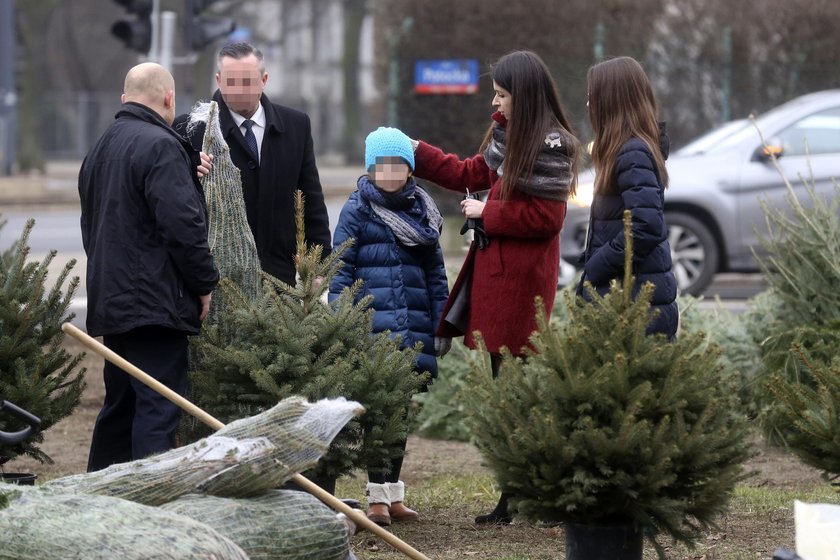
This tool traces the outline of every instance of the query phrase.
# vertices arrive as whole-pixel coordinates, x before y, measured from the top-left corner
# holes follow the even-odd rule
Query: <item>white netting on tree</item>
[[[163,505],[164,509],[202,521],[240,546],[252,560],[344,560],[349,555],[349,531],[344,519],[311,495],[304,492],[284,490],[275,490],[254,498],[244,499],[233,499],[194,495],[184,496],[171,503]]]
[[[312,467],[327,450],[332,439],[351,418],[364,410],[358,403],[342,399],[325,399],[312,404],[299,397],[285,399],[264,413],[232,422],[211,436],[184,447],[141,460],[114,465],[100,471],[61,478],[47,483],[46,487],[64,491],[98,494],[118,497],[149,505],[161,505],[189,493],[199,493],[227,497],[245,497],[257,495],[280,486],[295,474]]]
[[[150,559],[189,560],[248,560],[249,556],[235,543],[209,526],[187,516],[113,497],[55,492],[38,488],[24,488],[0,483],[0,496],[4,496],[7,507],[0,509],[0,558],[20,560],[63,560],[74,559],[97,560],[143,560]]]
[[[190,114],[190,122],[187,129],[189,135],[198,123],[206,123],[202,152],[214,156],[211,171],[201,179],[209,212],[208,235],[210,249],[221,275],[232,280],[249,299],[253,300],[261,293],[260,262],[252,232],[248,224],[243,194],[240,171],[231,160],[228,146],[222,134],[218,116],[218,106],[215,101],[196,103]],[[222,298],[214,298],[209,324],[217,324],[232,307]]]

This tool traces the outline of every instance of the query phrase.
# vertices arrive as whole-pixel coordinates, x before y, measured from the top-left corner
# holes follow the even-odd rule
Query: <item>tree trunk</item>
[[[342,63],[343,77],[343,91],[345,124],[343,134],[344,141],[343,145],[345,156],[348,162],[359,161],[363,152],[360,133],[362,108],[360,102],[359,82],[360,66],[360,44],[361,30],[367,8],[365,0],[344,0],[344,54]]]

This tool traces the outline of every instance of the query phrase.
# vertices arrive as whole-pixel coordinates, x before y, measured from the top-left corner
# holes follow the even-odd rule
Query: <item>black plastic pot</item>
[[[631,525],[594,525],[569,523],[565,525],[566,547],[566,560],[641,560],[643,551],[643,534]]]
[[[22,485],[34,486],[37,479],[37,475],[29,473],[0,473],[0,478],[3,482],[8,483]]]

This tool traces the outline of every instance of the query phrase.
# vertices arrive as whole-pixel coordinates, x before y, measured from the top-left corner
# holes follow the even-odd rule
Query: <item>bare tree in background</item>
[[[55,9],[62,0],[43,0],[36,2],[16,2],[17,13],[18,39],[22,45],[21,53],[23,60],[20,83],[18,143],[18,161],[21,171],[35,170],[45,171],[45,162],[39,140],[40,124],[39,116],[43,107],[44,80],[49,74],[46,62],[46,35],[43,31],[47,28]]]
[[[344,113],[344,153],[348,161],[357,161],[364,153],[360,136],[362,107],[360,101],[360,89],[359,85],[360,67],[360,44],[362,27],[367,11],[367,0],[344,0],[343,4],[344,14],[344,52],[342,61]]]

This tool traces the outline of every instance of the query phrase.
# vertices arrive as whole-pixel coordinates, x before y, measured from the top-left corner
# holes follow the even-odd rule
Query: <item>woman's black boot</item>
[[[494,510],[488,514],[475,517],[475,524],[510,524],[512,521],[512,516],[508,510],[508,502],[511,495],[503,492],[501,495],[498,503]]]

